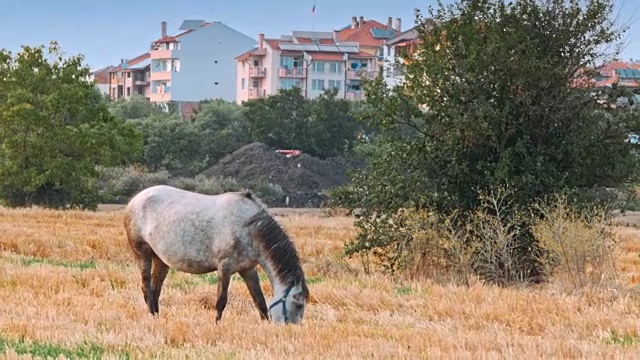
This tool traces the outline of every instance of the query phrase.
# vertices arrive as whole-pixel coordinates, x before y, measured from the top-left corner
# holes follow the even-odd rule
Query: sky
[[[93,69],[109,65],[117,65],[121,58],[132,58],[149,50],[150,43],[160,37],[162,20],[166,21],[169,35],[176,34],[184,19],[197,19],[209,21],[219,21],[255,39],[259,33],[265,33],[267,38],[288,34],[293,30],[331,31],[350,24],[353,15],[386,23],[389,16],[402,18],[402,29],[406,30],[414,25],[414,9],[426,10],[428,6],[436,4],[436,0],[210,0],[161,0],[139,1],[117,0],[23,0],[12,2],[11,6],[4,6],[0,12],[0,48],[19,51],[21,45],[39,46],[55,39],[67,55],[84,54],[86,63]],[[626,46],[622,53],[622,59],[634,58],[640,59],[640,23],[637,19],[640,8],[640,0],[624,0],[617,2],[619,21],[631,26],[626,37]],[[316,13],[311,12],[315,2]],[[443,0],[446,4],[452,0]]]

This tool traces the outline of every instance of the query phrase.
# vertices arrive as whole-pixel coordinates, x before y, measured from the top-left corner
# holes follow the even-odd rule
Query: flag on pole
[[[312,9],[312,13],[315,13],[316,8],[316,4],[315,0],[314,0]]]

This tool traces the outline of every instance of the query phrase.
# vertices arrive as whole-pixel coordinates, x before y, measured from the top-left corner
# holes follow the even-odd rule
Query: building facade
[[[150,57],[150,101],[157,103],[166,103],[170,101],[181,102],[196,102],[201,100],[218,98],[232,102],[236,97],[236,88],[237,80],[235,56],[256,46],[255,40],[219,22],[207,22],[200,20],[185,20],[180,27],[181,33],[174,36],[167,36],[167,22],[161,22],[161,37],[151,44]]]
[[[264,34],[259,34],[257,48],[246,52],[236,58],[237,64],[237,90],[236,99],[238,103],[275,94],[281,89],[300,88],[305,98],[314,98],[322,94],[325,89],[334,88],[338,90],[338,97],[354,100],[363,99],[365,95],[362,86],[362,77],[375,78],[381,69],[380,58],[381,48],[384,41],[399,32],[391,27],[391,21],[386,25],[373,21],[358,20],[354,17],[351,25],[340,30],[328,32],[293,31],[291,35],[284,35],[278,39],[265,39]],[[340,38],[360,41],[343,41]]]
[[[392,87],[402,84],[404,80],[404,72],[403,70],[406,57],[414,52],[419,41],[418,34],[414,27],[397,35],[396,36],[385,41],[383,45],[383,76],[387,86]]]
[[[112,100],[124,99],[128,99],[134,94],[138,94],[148,99],[150,96],[150,53],[145,53],[129,60],[123,59],[120,65],[114,67],[109,70],[109,95]]]

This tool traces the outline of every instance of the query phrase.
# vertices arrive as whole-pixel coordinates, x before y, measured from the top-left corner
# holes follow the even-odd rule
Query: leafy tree
[[[335,193],[338,203],[363,210],[357,223],[360,233],[346,248],[348,254],[366,253],[374,249],[391,269],[397,268],[397,250],[413,237],[404,230],[400,209],[427,209],[445,217],[459,211],[457,227],[464,227],[466,219],[482,206],[477,193],[508,185],[515,191],[509,201],[511,208],[525,207],[533,201],[553,194],[566,193],[583,196],[578,201],[594,203],[596,190],[624,187],[636,175],[637,159],[632,153],[632,145],[626,142],[626,134],[637,127],[637,114],[609,108],[612,99],[607,93],[584,86],[592,73],[584,69],[592,68],[612,55],[604,52],[619,41],[625,29],[616,29],[611,16],[613,4],[610,0],[564,1],[515,0],[508,3],[497,0],[466,0],[429,9],[429,20],[416,11],[416,23],[420,41],[415,55],[407,57],[405,85],[389,90],[380,79],[367,83],[368,122],[380,126],[384,131],[375,141],[377,148],[369,149],[370,169],[353,175],[353,185]],[[524,277],[537,277],[536,253],[539,249],[533,240],[529,222],[517,224],[519,260]]]
[[[337,98],[337,89],[327,90],[317,98],[310,100],[304,98],[299,87],[288,90],[282,90],[277,94],[265,98],[249,101],[244,104],[251,140],[263,142],[274,147],[299,149],[312,155],[324,158],[342,155],[349,152],[355,144],[357,138],[367,130],[356,118],[358,108],[349,101]]]
[[[147,118],[151,116],[157,116],[162,114],[162,110],[154,105],[142,96],[136,93],[134,93],[129,99],[120,99],[110,102],[110,109],[113,114],[125,120]]]
[[[279,148],[289,148],[306,149],[305,142],[309,140],[307,123],[310,116],[308,103],[303,96],[299,88],[280,90],[277,94],[264,98],[248,101],[244,103],[246,117],[248,122],[250,135],[253,141],[261,141],[268,145]]]
[[[166,170],[174,175],[185,176],[192,176],[204,170],[218,161],[221,157],[238,149],[249,141],[246,123],[241,107],[236,104],[223,101],[204,101],[191,121],[182,119],[179,115],[169,114],[162,112],[143,119],[132,120],[145,136],[143,162],[146,167],[153,171]]]
[[[96,185],[97,174],[96,165],[112,166],[124,164],[138,156],[142,145],[140,136],[132,126],[112,116],[96,87],[89,80],[89,68],[83,64],[83,56],[64,57],[56,42],[52,42],[48,48],[23,46],[21,51],[15,55],[5,50],[0,50],[0,197],[7,206],[23,206],[38,205],[61,208],[71,207],[94,208],[99,200]]]
[[[236,150],[250,142],[248,126],[242,107],[233,102],[228,102],[221,100],[214,100],[202,103],[193,120],[193,124],[202,137],[201,151],[207,167],[212,165],[224,156]]]

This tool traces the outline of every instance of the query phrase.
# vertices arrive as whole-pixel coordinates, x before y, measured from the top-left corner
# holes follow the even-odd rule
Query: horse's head
[[[285,289],[283,295],[272,303],[269,308],[269,315],[272,321],[279,323],[290,323],[297,324],[301,322],[303,318],[306,304],[308,297],[308,291],[305,285],[291,285]]]

